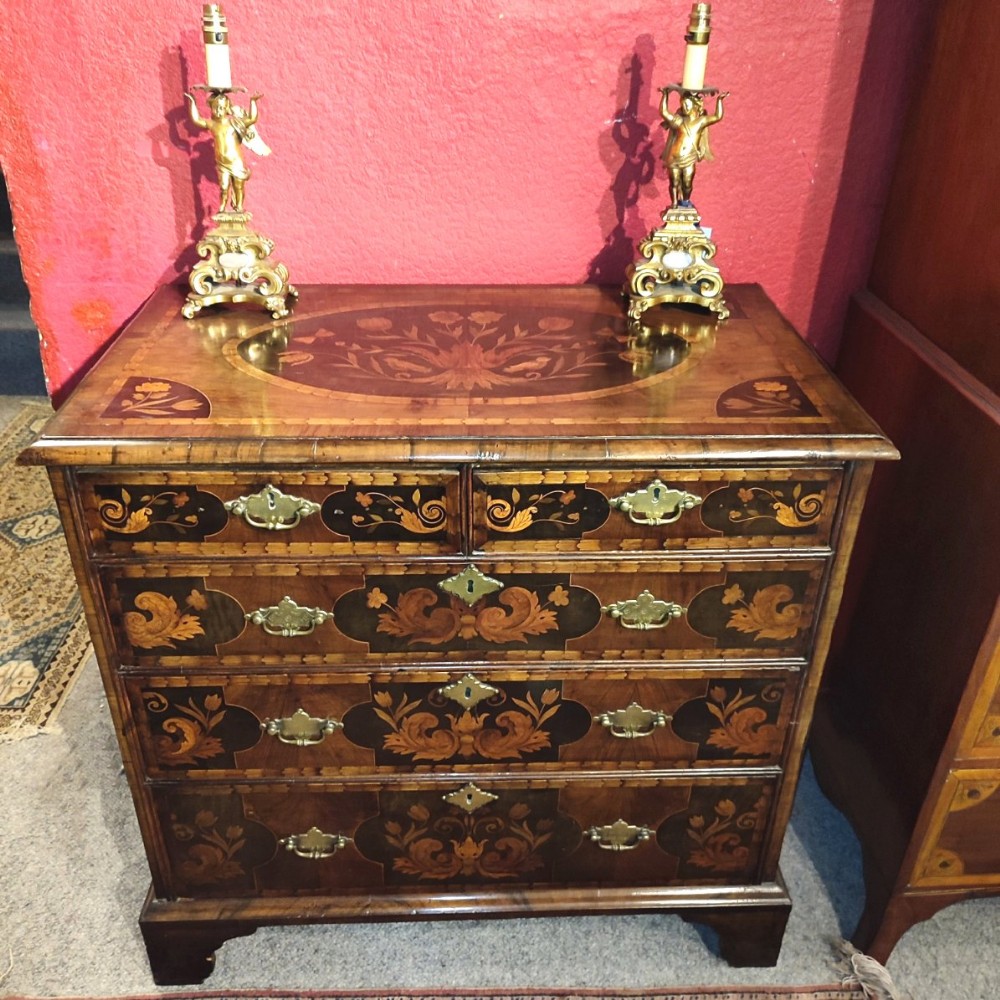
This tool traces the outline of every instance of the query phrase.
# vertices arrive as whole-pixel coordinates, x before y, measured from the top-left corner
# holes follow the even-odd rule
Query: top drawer
[[[147,471],[81,474],[78,479],[86,529],[94,552],[123,555],[136,554],[263,555],[456,553],[461,551],[460,482],[458,470],[416,470],[412,472],[343,469],[328,471],[245,473],[179,471],[161,474]]]
[[[828,548],[843,475],[839,468],[808,469],[689,469],[529,471],[478,470],[474,475],[474,547],[480,552],[571,551],[767,548]]]

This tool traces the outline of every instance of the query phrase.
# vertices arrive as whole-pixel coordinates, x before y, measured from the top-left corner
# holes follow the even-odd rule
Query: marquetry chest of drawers
[[[670,910],[717,928],[723,955],[737,965],[775,962],[790,905],[777,862],[854,531],[873,461],[894,457],[894,449],[754,286],[732,290],[732,317],[721,326],[696,311],[666,310],[630,333],[617,293],[591,288],[303,288],[296,315],[282,322],[237,310],[181,319],[182,291],[165,287],[152,298],[57,415],[24,460],[48,464],[65,523],[153,875],[140,922],[158,983],[202,980],[220,943],[264,924],[314,921]]]

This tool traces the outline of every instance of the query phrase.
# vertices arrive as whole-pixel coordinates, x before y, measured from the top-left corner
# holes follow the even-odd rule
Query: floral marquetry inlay
[[[794,592],[785,584],[776,584],[757,590],[749,600],[739,584],[734,584],[726,588],[722,600],[723,604],[736,606],[730,616],[727,627],[752,636],[756,639],[769,639],[782,640],[794,638],[802,628],[806,627],[809,623],[802,604],[793,602]]]
[[[568,394],[628,385],[637,379],[627,358],[629,339],[623,316],[521,305],[515,315],[500,308],[439,309],[413,306],[328,314],[300,319],[276,356],[272,346],[266,353],[268,373],[295,384],[389,397],[462,397],[480,394],[495,398]],[[255,340],[268,341],[270,330],[242,342],[233,349],[242,362],[256,366]]]
[[[755,782],[743,785],[735,784],[728,787],[704,786],[693,788],[688,808],[669,817],[657,830],[657,841],[662,849],[680,859],[682,871],[691,876],[736,880],[747,877],[758,863],[760,846],[773,792],[770,786]]]
[[[739,418],[756,417],[793,417],[816,416],[818,411],[795,379],[785,376],[776,376],[750,380],[731,387],[718,398],[717,410],[718,416]]]
[[[443,718],[433,713],[420,710],[421,700],[408,702],[405,692],[397,704],[389,692],[376,692],[374,699],[376,705],[375,714],[391,728],[384,740],[384,747],[397,754],[425,761],[438,761],[479,756],[487,760],[520,759],[523,755],[550,746],[550,735],[543,727],[561,708],[559,690],[546,689],[537,704],[530,692],[524,699],[512,699],[511,707],[494,718],[488,713],[475,713],[468,709],[461,713],[446,713]]]
[[[133,377],[128,379],[104,412],[104,417],[117,418],[152,418],[156,419],[205,418],[210,415],[211,405],[207,397],[191,386],[168,379]]]
[[[374,529],[388,522],[398,524],[408,532],[419,535],[437,532],[446,524],[447,508],[443,500],[437,497],[424,499],[419,488],[405,494],[388,494],[376,491],[356,492],[355,501],[362,509],[362,513],[354,514],[351,519],[356,527]]]
[[[469,644],[497,646],[514,645],[531,649],[561,648],[567,638],[582,634],[597,625],[599,610],[597,599],[588,591],[570,585],[568,577],[506,576],[488,586],[477,584],[478,577],[460,575],[452,578],[417,577],[406,580],[389,577],[369,577],[366,590],[349,592],[339,599],[333,610],[340,629],[349,637],[368,642],[372,651],[389,652],[421,645],[443,650],[468,648]],[[442,584],[447,584],[448,593],[442,592]]]
[[[583,737],[591,727],[589,713],[581,703],[562,698],[561,682],[511,681],[486,686],[469,674],[454,683],[442,686],[423,683],[373,685],[371,702],[352,707],[344,718],[344,734],[353,744],[373,748],[378,765],[396,765],[404,761],[437,763],[458,762],[476,763],[523,760],[534,763],[557,760],[559,747]]]
[[[153,591],[144,591],[135,596],[134,603],[138,610],[125,612],[123,619],[129,642],[134,647],[145,649],[164,647],[174,648],[177,642],[205,634],[199,615],[195,613],[207,609],[208,605],[204,594],[193,588],[188,595],[185,606],[181,608],[173,597]]]
[[[780,488],[768,489],[761,487],[740,488],[737,495],[743,506],[729,511],[730,520],[741,525],[760,519],[772,520],[787,528],[800,528],[808,526],[818,519],[823,511],[826,491],[820,490],[814,493],[804,493],[802,484],[796,484],[788,494]]]
[[[214,694],[207,695],[197,701],[193,697],[188,699],[186,704],[171,705],[167,698],[159,691],[147,691],[142,694],[145,707],[150,714],[167,713],[168,717],[160,722],[162,734],[155,738],[155,748],[158,762],[163,765],[195,764],[221,755],[224,751],[223,743],[213,732],[225,718],[226,713],[221,696]]]
[[[550,874],[553,861],[579,843],[580,827],[556,808],[557,792],[520,790],[502,794],[470,811],[442,800],[440,794],[382,793],[380,815],[360,825],[355,835],[355,843],[362,855],[384,866],[386,881],[398,884],[455,880],[484,883],[511,880],[545,879]]]

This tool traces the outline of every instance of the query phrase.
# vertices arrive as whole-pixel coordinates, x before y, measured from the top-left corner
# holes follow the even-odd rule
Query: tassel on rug
[[[863,992],[865,997],[871,1000],[909,1000],[909,997],[896,987],[889,972],[879,962],[855,948],[849,941],[843,940],[839,943],[839,950],[843,958],[839,966],[843,974],[841,981],[844,986],[859,986]]]

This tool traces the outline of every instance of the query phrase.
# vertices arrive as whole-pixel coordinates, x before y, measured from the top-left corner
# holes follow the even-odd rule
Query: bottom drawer
[[[759,882],[768,875],[760,870],[776,778],[619,778],[575,777],[517,782],[477,776],[474,785],[467,778],[386,784],[362,781],[320,785],[160,788],[153,790],[169,859],[161,895],[195,897],[296,894],[420,892],[422,887],[470,885],[727,885]]]

